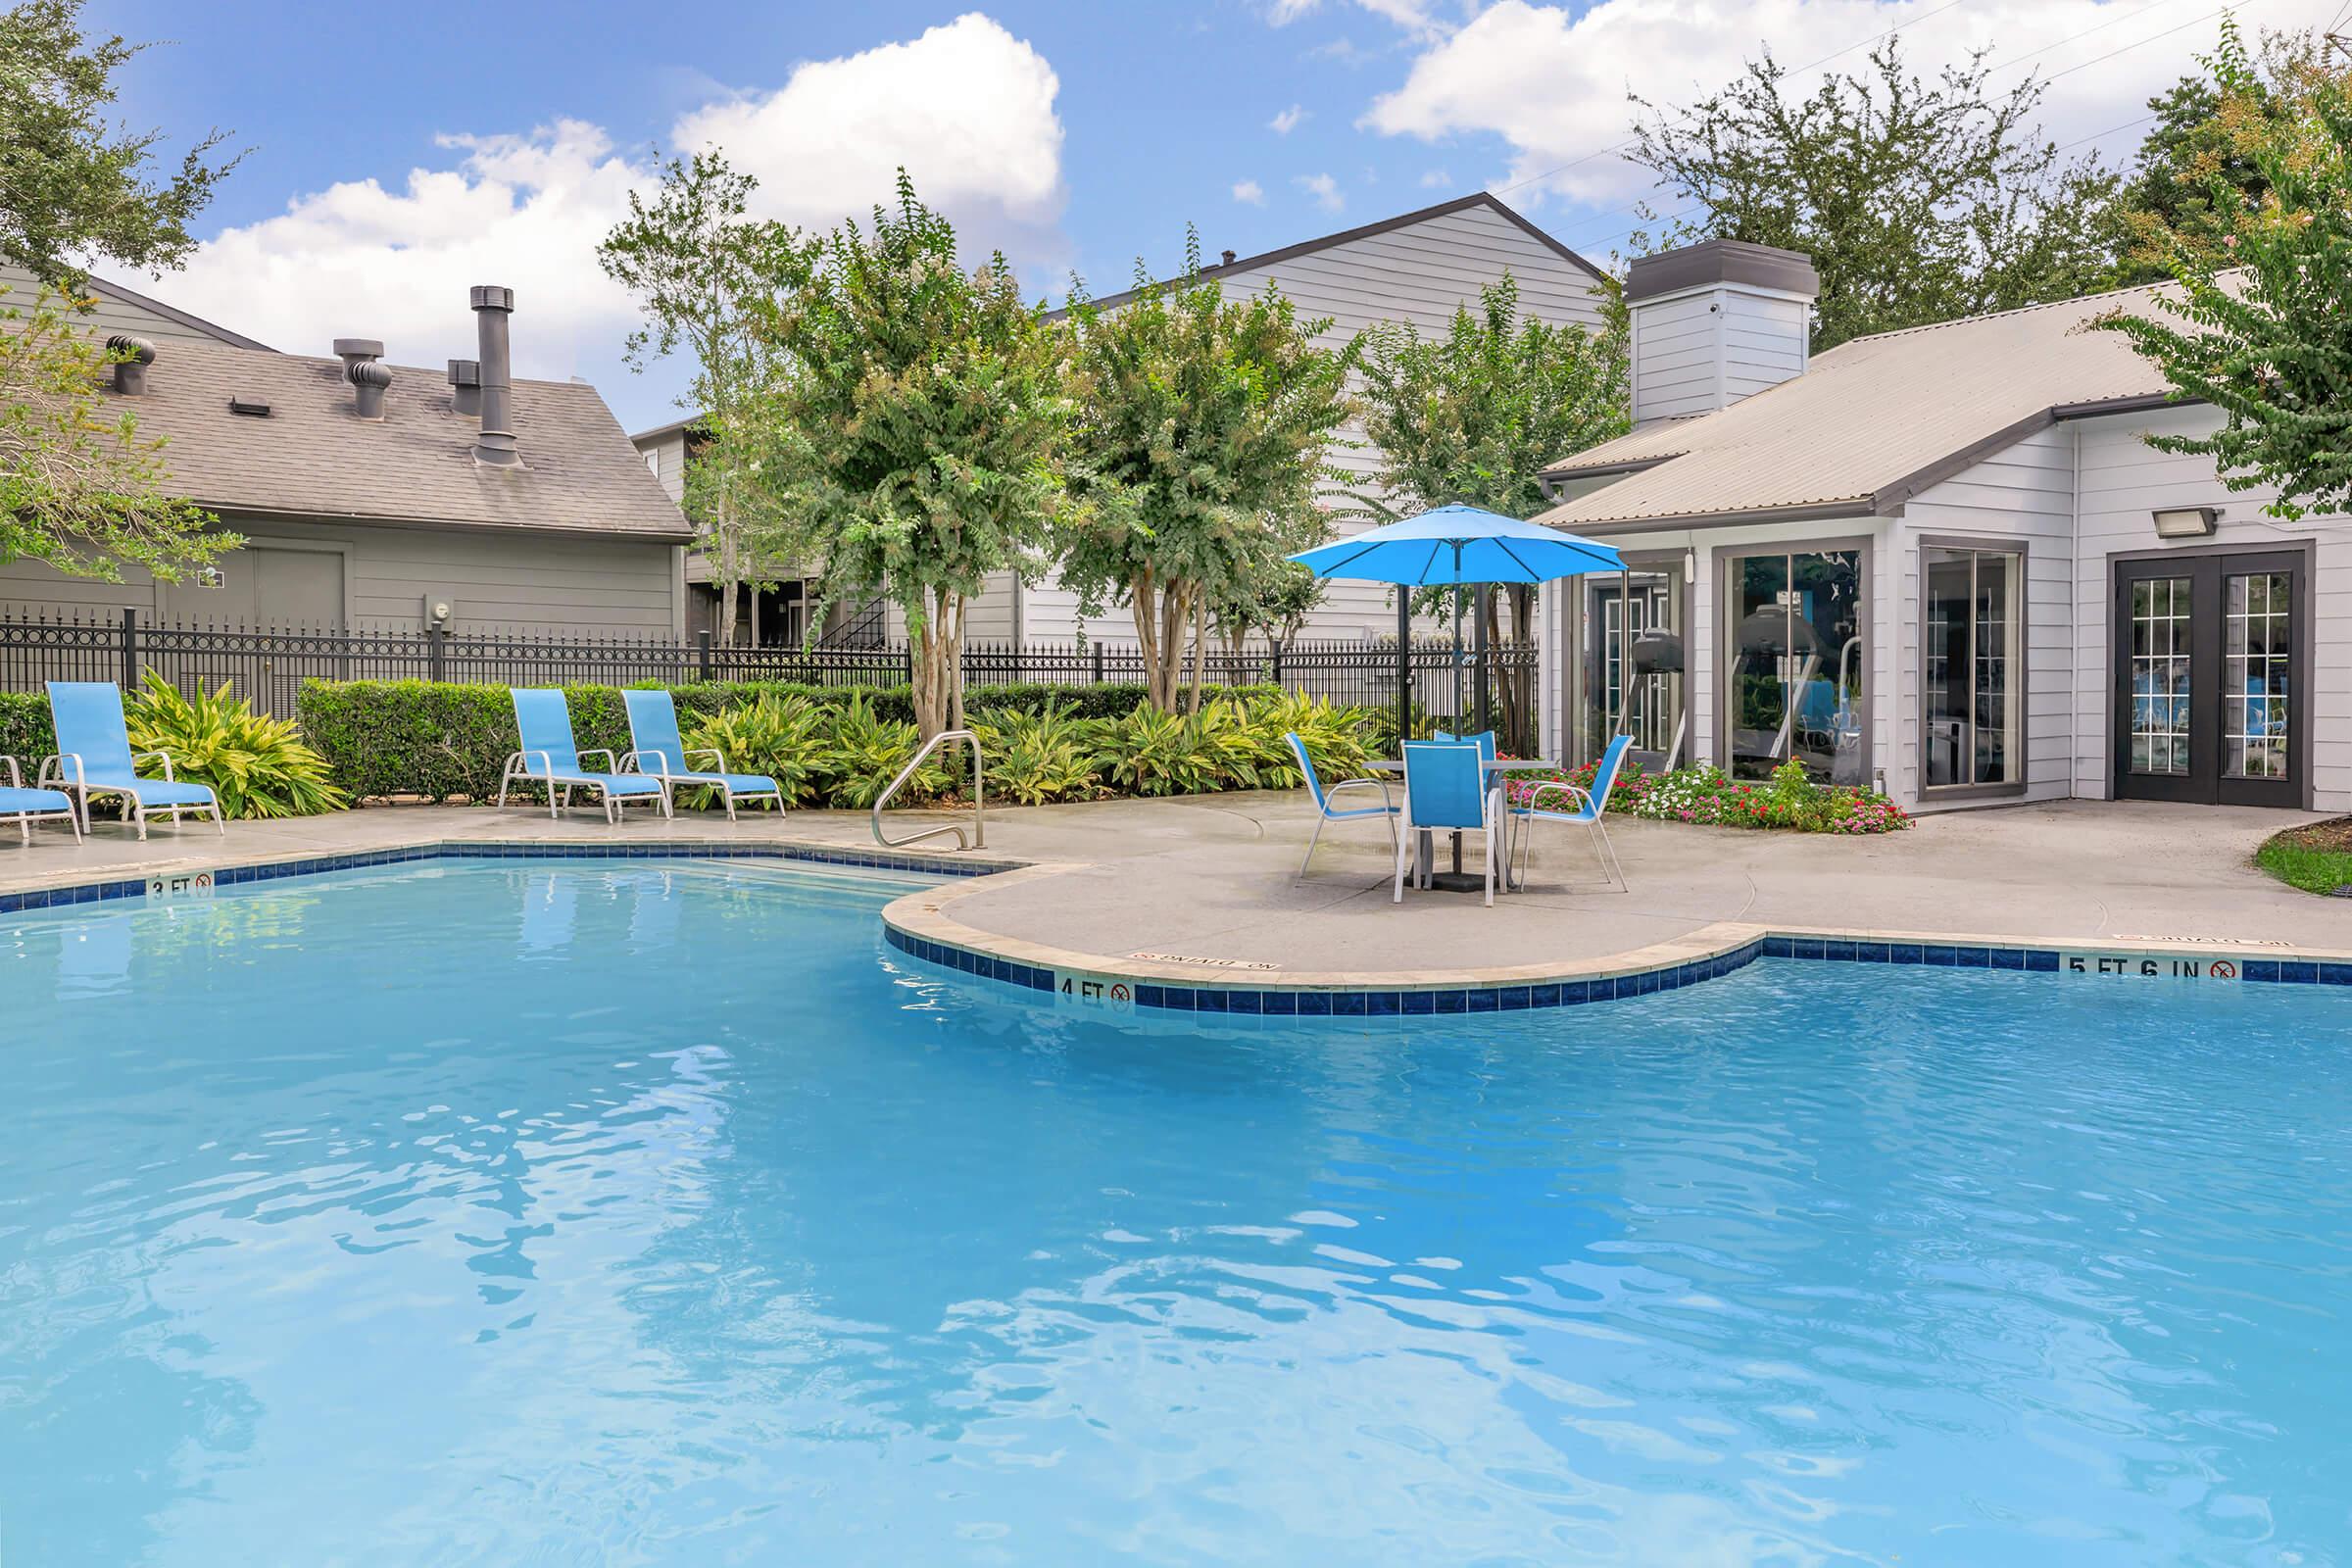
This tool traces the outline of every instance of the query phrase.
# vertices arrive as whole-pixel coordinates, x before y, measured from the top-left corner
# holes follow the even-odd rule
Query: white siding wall
[[[1923,492],[1907,504],[1890,551],[1899,574],[1888,584],[1897,622],[1899,667],[1893,713],[1888,789],[1905,808],[1938,808],[1940,803],[1923,797],[1919,746],[1922,720],[1921,538],[1929,536],[2023,542],[2027,555],[2025,597],[2027,800],[2061,799],[2074,791],[2075,693],[2082,679],[2098,680],[2102,663],[2086,673],[2077,667],[2074,543],[2076,429],[2071,423],[2038,432]]]
[[[1632,310],[1632,410],[1635,424],[1710,413],[1801,374],[1806,366],[1809,328],[1806,302],[1798,296],[1718,285],[1641,301]]]
[[[650,460],[649,465],[673,502],[683,505],[686,447],[684,431],[672,430],[662,435],[637,441],[638,450]]]
[[[2109,631],[2113,557],[2161,549],[2150,515],[2154,510],[2207,506],[2220,510],[2217,536],[2180,546],[2240,545],[2293,548],[2315,543],[2311,599],[2314,622],[2310,756],[2314,807],[2328,810],[2352,810],[2352,518],[2318,517],[2291,524],[2265,517],[2260,509],[2275,497],[2271,490],[2230,491],[2221,484],[2209,459],[2161,454],[2145,446],[2141,433],[2203,434],[2221,417],[2211,410],[2189,409],[2082,421],[2077,427],[2080,446],[2079,558],[2075,580],[2077,636],[2075,789],[2085,797],[2104,798],[2111,794]]]
[[[1254,292],[1273,282],[1306,318],[1332,318],[1324,342],[1335,348],[1365,327],[1388,321],[1409,321],[1426,335],[1446,331],[1456,309],[1508,270],[1519,285],[1521,311],[1548,322],[1597,328],[1600,317],[1594,279],[1490,208],[1475,207],[1302,255],[1263,270],[1225,274],[1220,280],[1229,296]],[[1395,611],[1390,589],[1377,584],[1334,582],[1303,635],[1316,638],[1372,637],[1395,631]],[[1074,594],[1049,581],[1026,591],[1026,636],[1035,639],[1064,639],[1078,634],[1082,624]],[[1086,635],[1104,642],[1133,642],[1133,616],[1122,607],[1082,621]],[[1334,447],[1331,462],[1353,475],[1368,475],[1379,466],[1375,451]],[[1009,612],[1011,592],[1008,578],[995,584],[972,612],[972,635],[980,636],[983,612]],[[1345,519],[1335,529],[1343,537],[1371,525]]]

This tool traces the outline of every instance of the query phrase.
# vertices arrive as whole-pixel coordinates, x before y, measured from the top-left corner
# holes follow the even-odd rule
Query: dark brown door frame
[[[2284,548],[2241,546],[2140,554],[2110,558],[2110,784],[2113,798],[2295,808],[2309,803],[2311,673],[2313,668],[2312,558],[2309,546]],[[2225,632],[2224,576],[2257,572],[2289,573],[2292,620],[2288,710],[2289,768],[2284,780],[2230,778],[2223,774],[2221,677]],[[2133,694],[2131,688],[2131,588],[2135,582],[2181,577],[2190,580],[2190,772],[2179,775],[2132,774],[2130,770]]]

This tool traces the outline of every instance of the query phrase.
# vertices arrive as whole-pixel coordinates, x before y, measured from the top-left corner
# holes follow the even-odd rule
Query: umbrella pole
[[[1454,731],[1461,734],[1464,709],[1462,673],[1464,586],[1461,576],[1461,545],[1457,542],[1453,546],[1454,581],[1452,638],[1452,646],[1450,662],[1452,721]]]

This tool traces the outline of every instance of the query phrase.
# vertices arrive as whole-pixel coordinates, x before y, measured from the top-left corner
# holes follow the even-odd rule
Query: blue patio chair
[[[175,780],[171,756],[161,749],[132,756],[120,690],[113,682],[51,682],[46,683],[59,751],[44,760],[36,783],[74,797],[84,832],[90,827],[90,802],[97,795],[120,796],[141,841],[146,840],[148,815],[157,814],[173,821],[190,812],[210,815],[223,836],[225,829],[217,796],[209,786]],[[139,776],[136,765],[151,759],[161,760],[165,776],[159,780]]]
[[[1490,729],[1483,731],[1458,735],[1443,731],[1434,731],[1431,738],[1434,742],[1475,744],[1479,749],[1482,761],[1491,762],[1496,760],[1498,743],[1495,731]]]
[[[1481,831],[1485,836],[1485,901],[1492,906],[1497,866],[1495,797],[1488,788],[1479,746],[1469,742],[1416,742],[1403,745],[1404,799],[1392,900],[1400,903],[1407,866],[1416,858],[1411,851],[1417,834],[1426,831]]]
[[[1588,827],[1609,886],[1618,891],[1630,891],[1602,822],[1631,737],[1620,733],[1610,742],[1597,765],[1590,791],[1560,780],[1536,784],[1521,803],[1507,808],[1512,826],[1527,831],[1513,835],[1521,848],[1515,886],[1524,881],[1528,862],[1532,858],[1533,825],[1542,820]],[[1546,808],[1542,803],[1546,796],[1565,796],[1575,803],[1574,809]]]
[[[664,689],[623,691],[634,749],[620,760],[621,769],[658,777],[666,792],[681,784],[715,788],[721,793],[728,820],[736,820],[735,803],[739,799],[774,799],[780,811],[784,808],[778,783],[771,776],[726,773],[726,759],[715,749],[697,749],[691,753],[684,747],[671,693]],[[694,756],[712,759],[716,771],[699,771],[690,766]]]
[[[31,822],[37,817],[45,819],[62,816],[73,830],[76,843],[81,841],[80,821],[71,797],[60,791],[24,787],[18,760],[12,756],[0,756],[0,760],[6,763],[8,783],[0,788],[0,820],[12,818],[18,823],[23,841],[29,846]]]
[[[546,786],[551,818],[567,806],[573,788],[591,788],[600,793],[608,823],[617,822],[620,806],[628,800],[643,800],[658,806],[665,818],[672,813],[663,784],[649,775],[619,773],[611,748],[591,748],[585,755],[606,757],[604,771],[589,771],[576,752],[565,695],[561,689],[510,689],[522,749],[508,758],[497,803],[503,808],[512,786],[525,781]]]
[[[1381,818],[1388,824],[1395,849],[1396,837],[1396,808],[1386,782],[1373,779],[1347,780],[1325,788],[1299,735],[1286,732],[1286,736],[1318,811],[1318,819],[1293,882],[1302,881],[1323,827],[1330,822]],[[1377,789],[1384,799],[1381,807],[1334,807],[1335,799],[1347,791]]]

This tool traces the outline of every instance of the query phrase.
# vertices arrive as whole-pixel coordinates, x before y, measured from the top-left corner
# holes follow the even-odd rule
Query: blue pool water
[[[1971,1563],[2097,1565],[2352,1562],[2352,1082],[2341,995],[1772,961],[1677,994],[1543,1014],[1298,1024],[1102,1023],[909,968],[878,941],[881,892],[748,869],[636,862],[450,864],[279,882],[174,906],[114,906],[0,919],[8,1124],[0,1143],[0,1563],[15,1564]]]

